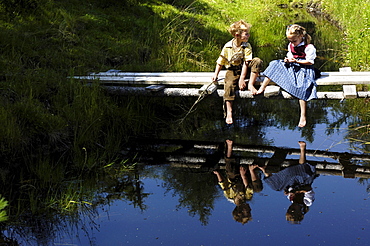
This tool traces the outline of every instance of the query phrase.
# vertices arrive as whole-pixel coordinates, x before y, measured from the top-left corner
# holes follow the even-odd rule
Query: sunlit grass
[[[5,210],[5,209],[8,205],[8,203],[0,194],[0,222],[6,221],[8,218],[7,214]]]
[[[335,20],[339,21],[343,27],[346,35],[345,42],[347,46],[348,52],[345,53],[345,58],[346,66],[350,66],[355,71],[370,71],[370,14],[369,1],[364,1],[360,3],[356,1],[350,0],[336,1],[338,0],[326,0],[321,2],[324,8],[331,16]]]

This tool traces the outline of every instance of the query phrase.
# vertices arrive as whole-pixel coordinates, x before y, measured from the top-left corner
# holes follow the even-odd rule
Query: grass
[[[345,35],[344,39],[347,50],[344,54],[346,66],[350,66],[355,71],[370,71],[370,21],[370,9],[369,7],[370,1],[366,0],[359,3],[355,1],[347,0],[342,1],[330,0],[326,0],[322,2],[321,0],[323,9],[336,21],[338,21],[343,28]]]

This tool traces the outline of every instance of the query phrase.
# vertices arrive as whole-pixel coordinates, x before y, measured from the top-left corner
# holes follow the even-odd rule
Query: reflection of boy
[[[232,110],[233,102],[235,98],[235,91],[238,86],[241,91],[247,88],[245,81],[249,67],[251,69],[250,80],[251,84],[255,82],[258,76],[262,66],[262,60],[256,57],[252,58],[252,48],[248,40],[250,36],[250,31],[251,25],[241,20],[234,23],[230,26],[229,32],[234,38],[225,44],[216,62],[216,66],[214,74],[212,77],[212,81],[216,82],[218,79],[218,75],[224,65],[227,70],[225,77],[224,94],[224,102],[226,122],[228,124],[233,124]]]
[[[244,224],[251,220],[251,210],[250,206],[246,202],[252,198],[253,194],[253,189],[250,187],[247,175],[247,169],[243,166],[239,166],[236,161],[232,156],[232,146],[233,142],[230,140],[226,140],[226,153],[225,160],[226,178],[223,177],[218,170],[213,171],[216,176],[217,176],[218,182],[224,193],[224,196],[230,201],[236,205],[236,206],[233,212],[233,216],[236,221]]]

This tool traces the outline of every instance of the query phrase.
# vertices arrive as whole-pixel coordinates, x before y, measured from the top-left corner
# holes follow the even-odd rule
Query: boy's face
[[[249,30],[244,29],[246,30],[241,30],[240,32],[236,34],[236,38],[238,38],[242,40],[240,41],[247,42],[250,36],[249,32],[247,31]]]

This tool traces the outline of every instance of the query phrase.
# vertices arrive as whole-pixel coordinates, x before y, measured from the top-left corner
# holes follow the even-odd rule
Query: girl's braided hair
[[[311,43],[311,36],[306,32],[305,28],[297,24],[292,24],[294,25],[290,25],[287,27],[286,34],[288,36],[302,36],[304,41],[306,45]]]

